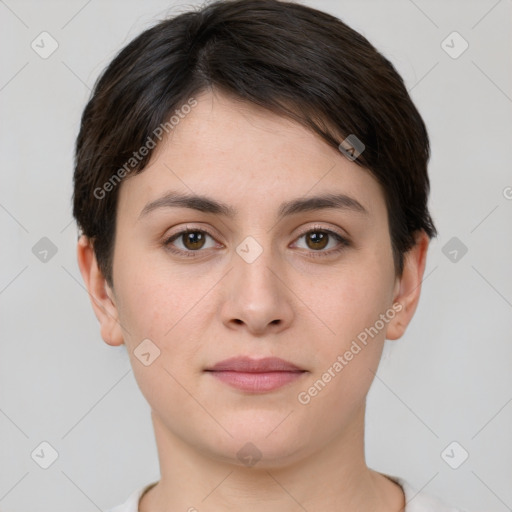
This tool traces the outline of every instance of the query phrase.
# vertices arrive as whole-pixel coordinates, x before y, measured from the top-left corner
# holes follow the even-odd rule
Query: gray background
[[[451,1],[324,1],[305,2],[334,14],[365,35],[398,68],[428,127],[432,144],[430,171],[432,182],[431,209],[440,234],[431,246],[419,310],[403,339],[386,343],[385,354],[368,398],[366,445],[368,464],[376,470],[404,477],[414,485],[469,511],[512,511],[512,281],[511,276],[512,162],[511,0]],[[135,489],[160,477],[149,409],[137,387],[124,347],[110,347],[103,342],[76,263],[76,228],[71,215],[73,148],[80,116],[96,77],[120,48],[159,19],[195,4],[166,1],[39,1],[0,0],[2,63],[0,70],[1,140],[0,226],[2,237],[0,276],[0,511],[98,511],[122,502]],[[42,469],[30,455],[44,440],[54,447],[59,457],[48,469]],[[60,45],[52,55],[43,60],[30,46],[46,30]],[[455,30],[469,43],[469,48],[457,58],[450,57],[441,44]],[[58,251],[43,262],[34,247],[43,236],[49,238]],[[457,470],[450,467],[440,454],[454,440],[462,446],[448,451],[451,464],[459,462],[463,448],[470,456]],[[455,237],[469,249],[463,257],[459,247],[455,262],[451,239]],[[460,41],[447,39],[452,52],[461,48]]]

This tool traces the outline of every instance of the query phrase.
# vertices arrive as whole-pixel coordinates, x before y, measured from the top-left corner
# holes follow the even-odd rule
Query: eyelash
[[[320,232],[336,239],[339,243],[339,247],[328,251],[317,251],[311,250],[311,257],[316,258],[328,257],[340,253],[352,244],[347,239],[336,232],[319,226],[314,226],[301,233],[297,238],[297,240],[310,233],[316,232]],[[202,252],[201,249],[194,251],[189,250],[185,251],[178,249],[172,247],[171,243],[179,237],[189,233],[201,233],[206,234],[213,239],[215,239],[214,235],[207,230],[201,229],[188,228],[172,235],[163,242],[164,246],[171,252],[180,256],[191,257],[195,257],[197,256],[193,253]]]

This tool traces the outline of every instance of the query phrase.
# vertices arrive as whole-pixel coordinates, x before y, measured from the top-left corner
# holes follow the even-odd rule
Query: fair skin
[[[385,339],[399,339],[410,322],[418,303],[428,244],[427,235],[418,233],[416,245],[406,255],[403,275],[395,275],[383,190],[372,175],[296,123],[221,94],[208,92],[197,96],[198,104],[159,146],[145,170],[120,184],[113,265],[113,288],[109,287],[99,270],[92,247],[85,236],[78,242],[78,262],[106,343],[126,346],[136,379],[151,408],[162,478],[140,501],[140,512],[222,511],[400,511],[406,505],[401,487],[366,466],[364,452],[364,421],[366,396],[378,367]],[[277,356],[305,370],[298,378],[273,391],[252,393],[233,388],[204,370],[218,362],[240,354],[254,358]],[[307,404],[299,403],[298,394],[310,388],[365,329],[373,325],[394,303],[402,306],[368,344]],[[236,209],[234,217],[182,207],[159,207],[140,215],[145,206],[170,191],[203,195]],[[366,212],[347,207],[298,211],[279,218],[278,210],[283,202],[325,194],[343,194],[359,202]],[[149,366],[142,365],[133,352],[144,339],[150,339],[162,352]],[[263,252],[250,264],[235,251],[247,236],[257,241]],[[236,455],[250,441],[261,454],[261,459],[249,468]],[[198,242],[180,235],[166,247],[164,242],[183,229],[210,231]],[[327,244],[314,245],[319,232],[333,231],[350,241],[345,247],[331,234]]]

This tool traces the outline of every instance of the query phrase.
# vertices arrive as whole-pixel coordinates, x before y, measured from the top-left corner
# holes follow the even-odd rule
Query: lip
[[[212,367],[204,370],[224,383],[241,390],[255,393],[273,391],[283,386],[300,378],[306,371],[291,363],[282,359],[273,357],[260,359],[255,359],[248,357],[235,357],[219,362]]]
[[[207,371],[228,371],[250,373],[286,372],[302,372],[304,370],[289,362],[279,358],[271,357],[257,359],[245,356],[240,357],[235,357],[222,361],[207,369]]]

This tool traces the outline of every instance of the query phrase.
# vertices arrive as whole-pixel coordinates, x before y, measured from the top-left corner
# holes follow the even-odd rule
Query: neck
[[[340,435],[325,443],[321,449],[287,464],[276,461],[260,461],[251,467],[241,466],[238,460],[222,459],[197,446],[192,446],[169,430],[158,416],[152,414],[160,463],[161,481],[143,496],[139,505],[139,512],[167,512],[178,510],[203,512],[214,511],[235,511],[268,512],[278,510],[285,512],[297,511],[301,508],[310,512],[319,510],[368,511],[402,510],[405,504],[403,492],[400,486],[366,466],[364,455],[364,406],[354,422]]]

